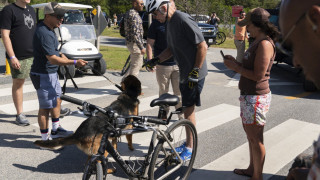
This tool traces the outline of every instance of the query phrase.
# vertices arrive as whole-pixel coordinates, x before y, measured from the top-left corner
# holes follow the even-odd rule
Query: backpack
[[[120,31],[120,35],[123,37],[125,37],[124,23],[124,18],[122,18],[119,24]]]

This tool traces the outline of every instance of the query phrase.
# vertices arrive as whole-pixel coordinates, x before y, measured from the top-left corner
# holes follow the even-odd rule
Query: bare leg
[[[266,152],[265,151],[265,147],[263,143],[263,131],[264,127],[263,126],[249,125],[244,125],[247,135],[250,146],[252,157],[252,163],[254,168],[253,171],[253,175],[251,179],[252,180],[262,180],[262,175],[263,167],[265,159]]]
[[[51,117],[54,118],[59,118],[60,117],[61,103],[62,102],[60,98],[57,98],[57,106],[56,107],[51,109]]]
[[[49,122],[48,124],[49,117],[49,113],[51,109],[39,109],[38,116],[38,123],[41,130],[48,129],[49,127]]]
[[[196,126],[195,113],[195,105],[192,106],[188,107],[187,107],[184,112],[185,119],[187,119],[191,121],[194,125],[195,126]],[[188,147],[192,148],[193,146],[193,141],[192,134],[190,130],[191,129],[186,128],[186,134],[187,138],[186,143],[186,147]]]
[[[17,115],[21,114],[23,111],[23,87],[25,80],[26,79],[13,79],[12,90],[12,96],[13,100],[17,113]]]

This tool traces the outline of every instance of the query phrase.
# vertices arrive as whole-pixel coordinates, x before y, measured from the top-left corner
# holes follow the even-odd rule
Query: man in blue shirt
[[[31,69],[30,76],[33,84],[37,92],[39,103],[38,121],[43,141],[44,140],[49,140],[55,138],[67,136],[73,133],[72,131],[68,131],[61,127],[59,122],[61,102],[60,96],[61,94],[61,87],[59,82],[57,73],[59,65],[74,65],[82,67],[87,64],[87,61],[81,60],[70,60],[64,55],[59,53],[57,39],[53,29],[59,27],[62,23],[65,11],[57,2],[49,2],[44,9],[45,16],[44,21],[39,23],[33,38],[34,56],[34,60]],[[51,138],[48,134],[49,129],[49,113],[51,113],[52,123]]]
[[[171,58],[163,62],[158,64],[155,69],[156,71],[156,77],[159,87],[159,96],[165,93],[168,93],[170,84],[170,80],[171,82],[172,88],[174,95],[180,96],[179,83],[179,68],[173,58],[172,56]],[[167,48],[166,34],[165,23],[161,23],[154,19],[148,30],[147,41],[147,48],[146,46],[148,60],[153,58],[152,57],[152,48],[153,46],[153,51],[154,57],[157,57],[161,52]],[[175,106],[177,110],[177,108],[181,107],[181,101]],[[166,115],[168,114],[169,108],[169,106],[166,110]],[[179,119],[183,118],[182,117],[179,113]]]

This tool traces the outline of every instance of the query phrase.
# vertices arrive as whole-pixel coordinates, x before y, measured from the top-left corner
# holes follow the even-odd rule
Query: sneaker
[[[186,147],[183,152],[182,150],[182,154],[181,152],[180,157],[183,161],[189,161],[191,159],[192,153],[193,152],[190,152]]]
[[[22,114],[20,114],[16,116],[16,120],[15,123],[20,126],[26,126],[30,125],[29,121],[27,120],[25,115],[21,113]]]
[[[186,146],[186,142],[185,142],[180,146],[175,148],[176,152],[179,154],[183,152]]]
[[[62,137],[66,137],[74,133],[72,132],[74,131],[70,131],[66,130],[60,126],[59,126],[57,130],[55,131],[51,130],[51,136],[53,139]]]
[[[60,113],[60,118],[64,118],[62,117],[69,115],[71,111],[69,108],[61,108]]]

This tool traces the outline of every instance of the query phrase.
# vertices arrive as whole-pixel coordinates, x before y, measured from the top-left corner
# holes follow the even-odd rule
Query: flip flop
[[[233,172],[234,173],[238,175],[250,177],[252,177],[252,175],[251,175],[245,172],[247,171],[244,169],[234,169]]]

